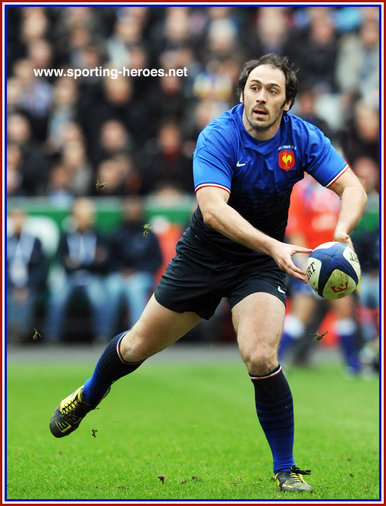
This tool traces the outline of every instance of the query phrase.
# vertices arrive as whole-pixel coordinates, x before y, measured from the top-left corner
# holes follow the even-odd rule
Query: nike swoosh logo
[[[246,165],[246,163],[240,163],[240,161],[238,161],[236,165],[237,167],[241,167]]]
[[[279,285],[277,288],[279,292],[284,294],[287,292],[285,291],[284,291]]]

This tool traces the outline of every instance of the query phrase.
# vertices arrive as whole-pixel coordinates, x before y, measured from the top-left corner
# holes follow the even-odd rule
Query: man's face
[[[251,72],[247,80],[243,93],[239,100],[244,103],[243,123],[248,133],[257,139],[262,141],[267,140],[275,135],[279,127],[283,112],[289,110],[292,101],[286,101],[286,89],[284,73],[279,69],[270,65],[260,65]]]

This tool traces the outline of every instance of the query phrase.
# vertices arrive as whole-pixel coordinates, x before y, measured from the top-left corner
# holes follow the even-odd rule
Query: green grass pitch
[[[7,499],[125,499],[204,499],[295,500],[301,497],[277,492],[272,476],[270,450],[258,423],[254,405],[253,387],[242,362],[207,363],[155,362],[151,359],[130,376],[117,382],[99,408],[89,414],[74,433],[62,439],[56,439],[50,434],[48,425],[51,414],[60,400],[78,387],[92,373],[94,362],[76,364],[12,363],[8,366],[7,391],[7,448],[6,489]],[[348,499],[377,500],[379,496],[379,410],[378,379],[344,379],[340,364],[324,363],[309,369],[289,369],[287,375],[295,402],[295,459],[300,468],[310,468],[313,474],[306,479],[314,488],[313,494],[303,494],[301,499]]]

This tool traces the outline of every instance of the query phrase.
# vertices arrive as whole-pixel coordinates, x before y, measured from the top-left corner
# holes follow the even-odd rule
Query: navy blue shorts
[[[226,297],[231,308],[240,301],[252,293],[261,292],[269,293],[277,297],[285,304],[286,300],[286,273],[281,270],[270,256],[261,256],[257,259],[247,260],[243,262],[237,262],[221,257],[198,241],[194,244],[181,239],[176,246],[177,255],[170,262],[154,293],[156,300],[165,307],[176,312],[194,312],[204,319],[209,319],[215,311],[222,298]]]

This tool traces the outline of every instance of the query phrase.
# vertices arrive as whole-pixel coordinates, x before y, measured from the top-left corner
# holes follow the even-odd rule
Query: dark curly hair
[[[263,65],[270,65],[281,70],[285,74],[286,92],[286,101],[292,100],[291,107],[292,107],[298,92],[298,80],[296,74],[298,70],[294,68],[293,64],[289,63],[288,57],[279,55],[272,53],[264,55],[257,59],[247,61],[244,66],[239,76],[237,90],[238,99],[243,94],[247,80],[251,72],[257,67]]]

